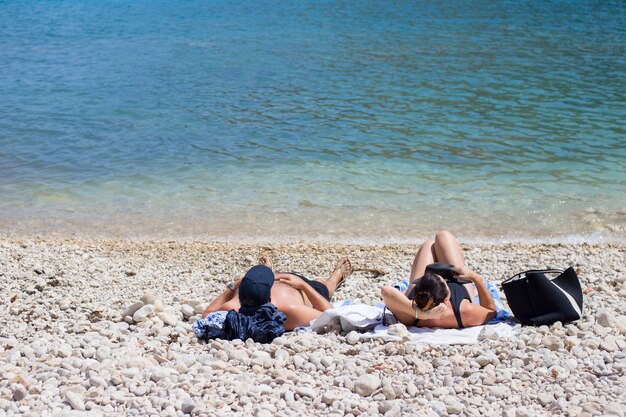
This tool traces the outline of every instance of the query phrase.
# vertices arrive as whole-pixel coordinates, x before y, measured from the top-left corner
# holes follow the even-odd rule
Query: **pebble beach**
[[[626,243],[544,245],[538,244],[462,244],[467,264],[487,280],[499,282],[525,269],[576,267],[585,293],[584,318],[572,323],[538,327],[515,326],[515,338],[502,338],[483,330],[478,344],[443,346],[406,341],[390,342],[362,338],[358,333],[321,335],[306,331],[288,333],[267,345],[241,341],[198,343],[190,327],[210,300],[263,256],[271,257],[277,270],[296,271],[312,277],[327,277],[337,258],[348,255],[356,271],[335,295],[335,300],[350,299],[367,304],[378,304],[380,287],[407,278],[417,244],[345,245],[290,243],[235,244],[194,241],[164,241],[29,239],[1,238],[0,251],[0,416],[383,416],[550,416],[554,415],[585,416],[606,415],[623,416],[626,411]]]
[[[474,0],[470,2],[198,1],[73,2],[44,0],[35,2],[0,1],[0,352],[0,417],[219,416],[251,417],[626,416],[626,94],[626,1],[558,1]],[[349,257],[354,271],[331,300],[368,305],[354,308],[379,314],[380,288],[407,279],[420,242],[446,228],[458,236],[468,267],[496,285],[525,270],[576,268],[585,297],[581,320],[534,328],[514,321],[449,333],[458,344],[436,344],[435,334],[393,323],[380,338],[319,321],[320,333],[304,329],[282,335],[266,345],[242,340],[199,342],[192,329],[209,303],[264,256],[270,258],[276,272],[295,272],[311,278],[327,278],[340,258]]]

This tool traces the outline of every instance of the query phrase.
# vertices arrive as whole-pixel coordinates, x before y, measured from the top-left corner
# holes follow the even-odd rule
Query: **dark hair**
[[[413,290],[413,300],[418,308],[422,310],[427,310],[436,306],[443,302],[448,295],[448,286],[439,275],[431,272],[426,272],[422,278],[418,280]]]

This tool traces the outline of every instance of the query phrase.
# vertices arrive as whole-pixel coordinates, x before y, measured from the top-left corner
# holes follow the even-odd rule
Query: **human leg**
[[[425,241],[417,253],[412,264],[410,279],[411,282],[423,276],[424,275],[426,266],[435,262],[436,262],[435,254],[434,249],[435,240],[431,239]]]
[[[268,267],[273,270],[273,265],[270,258],[268,257],[261,257],[258,262],[260,266],[261,265],[264,265]]]
[[[341,258],[337,263],[334,270],[331,273],[328,279],[324,280],[320,279],[314,281],[321,283],[328,288],[329,296],[329,300],[331,299],[338,286],[352,273],[352,267],[350,261],[346,258]]]
[[[424,275],[426,266],[435,262],[436,262],[434,251],[434,245],[435,241],[433,239],[429,239],[421,246],[416,255],[413,262],[408,287],[404,293],[407,297],[410,294],[415,284],[413,283]]]
[[[437,262],[441,262],[451,264],[457,267],[461,267],[464,266],[464,259],[463,252],[454,235],[447,230],[437,232],[433,248],[434,248],[435,255]]]

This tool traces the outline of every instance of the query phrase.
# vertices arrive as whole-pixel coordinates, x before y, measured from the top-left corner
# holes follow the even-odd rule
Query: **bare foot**
[[[259,265],[263,265],[269,267],[273,272],[273,266],[271,261],[269,257],[261,257],[258,262],[259,262]]]
[[[343,283],[347,277],[351,275],[353,271],[352,266],[348,258],[344,257],[339,260],[336,264],[333,273],[337,272],[339,269],[341,276],[336,288],[338,289]]]

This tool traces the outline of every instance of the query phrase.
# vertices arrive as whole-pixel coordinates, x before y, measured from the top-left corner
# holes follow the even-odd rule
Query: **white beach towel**
[[[354,330],[361,331],[373,330],[378,325],[382,323],[383,308],[377,306],[373,306],[361,304],[354,304],[345,301],[343,302],[333,303],[333,308],[325,311],[315,320],[311,324],[309,328],[314,331],[321,332],[337,329],[347,333]]]
[[[410,327],[408,329],[410,340],[423,343],[448,345],[459,344],[476,344],[484,338],[497,339],[507,337],[511,337],[515,335],[514,327],[506,323],[498,323],[459,329],[438,329]],[[361,335],[361,339],[369,339],[380,338],[384,340],[391,341],[401,340],[403,337],[389,334],[388,327],[381,324],[376,326],[374,330]],[[480,337],[485,335],[488,334],[488,337]]]
[[[362,339],[370,339],[379,338],[390,341],[401,340],[403,337],[389,333],[389,327],[382,325],[383,304],[372,306],[360,304],[353,304],[349,301],[334,303],[334,308],[327,310],[311,323],[309,329],[321,333],[333,330],[339,330],[346,333],[354,330],[364,332],[361,336]],[[475,344],[483,338],[494,339],[505,337],[511,337],[515,335],[514,327],[509,324],[501,323],[491,324],[460,329],[437,329],[409,327],[407,338],[413,341],[434,344]]]

